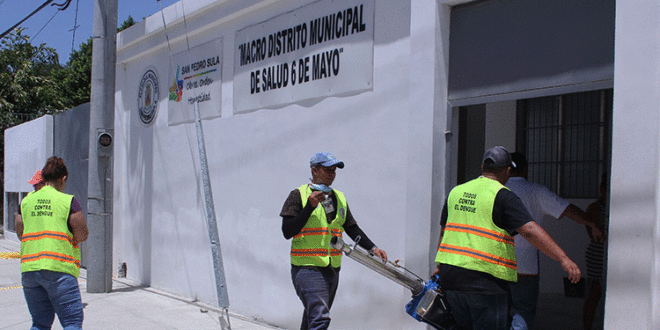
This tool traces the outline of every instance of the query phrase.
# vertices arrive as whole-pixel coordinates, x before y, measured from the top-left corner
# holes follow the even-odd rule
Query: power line
[[[54,18],[59,12],[60,11],[56,11],[55,13],[45,24],[32,38],[34,41],[36,38],[40,33]]]
[[[0,39],[1,39],[10,32],[32,16],[38,12],[53,1],[54,0],[48,0],[26,17],[17,23],[1,34],[0,35]],[[72,0],[65,0],[65,2],[61,4],[51,4],[54,6],[59,6],[58,11],[62,11],[67,9],[69,5]]]
[[[75,37],[76,31],[79,26],[77,25],[77,21],[79,4],[79,0],[76,0],[76,8],[74,22],[73,32],[72,43],[72,47],[71,51],[72,53],[74,52],[75,42]]]

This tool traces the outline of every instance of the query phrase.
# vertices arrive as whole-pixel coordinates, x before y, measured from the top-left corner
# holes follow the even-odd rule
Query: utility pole
[[[89,235],[86,245],[87,273],[87,292],[92,293],[110,292],[112,287],[113,223],[112,213],[113,171],[112,167],[113,151],[114,108],[116,65],[117,0],[95,0],[93,32],[93,45],[91,83],[90,128],[88,172],[88,198],[87,202]]]

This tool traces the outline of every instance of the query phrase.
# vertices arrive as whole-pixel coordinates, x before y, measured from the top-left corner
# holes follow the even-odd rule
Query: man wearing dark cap
[[[545,186],[527,181],[528,171],[528,164],[525,156],[519,152],[514,152],[510,155],[515,165],[511,170],[506,186],[520,198],[527,210],[538,225],[542,226],[543,219],[547,216],[558,219],[565,216],[579,224],[585,225],[591,229],[594,236],[599,242],[605,238],[598,227],[584,211],[553,193]],[[539,289],[539,273],[538,250],[520,236],[516,236],[514,240],[518,272],[518,282],[511,284],[512,312],[514,319],[512,326],[512,330],[531,330],[533,327],[537,304]],[[522,321],[515,317],[516,314],[522,317]]]
[[[297,294],[303,303],[304,309],[300,330],[327,329],[330,323],[330,311],[338,285],[342,253],[330,246],[330,241],[333,236],[341,237],[344,231],[359,245],[382,259],[387,260],[385,251],[378,249],[375,245],[364,233],[357,224],[350,211],[343,193],[330,187],[335,178],[337,168],[343,168],[345,164],[328,152],[318,152],[310,160],[312,182],[291,191],[279,215],[283,218],[282,229],[285,239],[292,239],[290,255],[291,259],[291,276]]]
[[[561,264],[562,268],[568,272],[570,280],[577,283],[581,274],[577,266],[539,225],[535,223],[518,197],[504,186],[508,179],[513,162],[509,153],[505,148],[497,146],[485,151],[482,163],[482,176],[454,188],[449,194],[442,213],[441,222],[442,229],[435,261],[438,265],[434,273],[440,275],[440,286],[445,291],[447,300],[458,324],[465,329],[481,329],[504,330],[509,329],[509,283],[517,282],[517,270],[513,236],[518,232],[534,246]]]

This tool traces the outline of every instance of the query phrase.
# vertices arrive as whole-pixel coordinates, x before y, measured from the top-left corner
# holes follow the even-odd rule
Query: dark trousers
[[[472,292],[445,290],[447,301],[457,322],[463,329],[478,330],[508,330],[509,295],[507,293],[497,294],[487,294]]]
[[[518,282],[512,283],[509,284],[512,299],[511,314],[514,318],[513,330],[532,330],[536,312],[539,293],[539,285],[540,279],[538,275],[534,276],[526,275],[518,275]],[[520,322],[520,320],[515,318],[516,314],[524,320],[524,322]]]
[[[302,302],[304,307],[304,311],[300,330],[315,330],[328,329],[330,322],[330,310],[337,290],[339,278],[339,270],[330,266],[326,267],[296,266],[292,265],[291,271],[292,281],[297,294]]]

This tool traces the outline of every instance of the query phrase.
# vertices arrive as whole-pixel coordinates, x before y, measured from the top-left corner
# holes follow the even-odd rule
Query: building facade
[[[234,1],[186,0],[164,9],[118,34],[114,147],[114,218],[113,265],[127,264],[127,277],[144,284],[209,303],[216,303],[213,265],[205,217],[204,195],[194,107],[196,102],[205,143],[231,311],[286,328],[297,328],[302,308],[290,282],[289,243],[281,235],[279,210],[291,190],[310,180],[309,159],[316,151],[330,151],[347,164],[338,172],[334,187],[343,191],[360,226],[379,247],[423,278],[431,274],[439,231],[439,217],[446,194],[453,186],[477,176],[482,151],[496,144],[528,154],[532,178],[583,208],[596,198],[598,181],[603,172],[610,178],[609,201],[610,211],[604,328],[609,329],[655,329],[660,327],[658,316],[659,241],[658,210],[658,117],[660,74],[660,9],[654,1],[642,0],[631,3],[608,1],[470,1],[452,0],[388,1],[366,0]],[[405,314],[403,307],[410,298],[410,292],[347,258],[342,265],[340,286],[332,314],[334,328],[407,329],[425,327]],[[547,230],[584,271],[583,253],[588,241],[584,229],[566,220],[549,222]],[[542,292],[562,292],[562,271],[553,261],[542,260]],[[13,187],[11,169],[5,168],[5,191],[13,192],[26,187]]]

